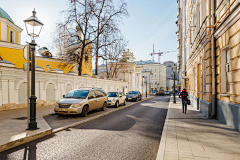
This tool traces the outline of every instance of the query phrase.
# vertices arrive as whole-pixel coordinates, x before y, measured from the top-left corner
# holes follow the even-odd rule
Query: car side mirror
[[[65,95],[63,95],[63,98],[65,98]]]
[[[89,96],[88,99],[92,99],[93,97],[94,96]]]

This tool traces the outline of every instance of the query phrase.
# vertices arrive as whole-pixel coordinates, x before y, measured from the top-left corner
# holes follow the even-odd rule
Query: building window
[[[88,63],[88,57],[89,56],[85,55],[85,63]]]
[[[224,94],[229,93],[230,91],[230,69],[229,65],[230,61],[230,52],[229,47],[224,48],[221,52],[221,93]]]
[[[203,69],[202,67],[203,73],[203,92],[206,92],[206,76],[205,69],[206,63],[205,65],[206,61],[204,61],[203,64]]]
[[[10,30],[9,35],[9,42],[11,43],[15,43],[15,32],[12,30]]]
[[[156,67],[155,69],[155,73],[157,71]]]
[[[226,91],[227,93],[230,92],[230,70],[229,66],[230,60],[230,50],[227,50],[226,53],[226,66],[225,64],[226,68],[225,66],[226,76]]]
[[[13,43],[13,31],[10,31],[10,43]]]

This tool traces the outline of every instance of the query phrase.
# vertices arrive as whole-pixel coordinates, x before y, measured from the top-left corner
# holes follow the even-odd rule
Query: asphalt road
[[[99,118],[76,126],[62,131],[28,143],[0,153],[0,159],[32,159],[30,160],[39,159],[61,159],[100,160],[116,160],[120,159],[125,160],[155,160],[156,158],[162,131],[168,107],[169,97],[165,96],[163,97],[159,96],[133,105],[129,107],[115,112]]]

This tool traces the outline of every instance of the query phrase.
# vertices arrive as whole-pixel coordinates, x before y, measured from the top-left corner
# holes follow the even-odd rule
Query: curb
[[[171,100],[173,98],[170,98],[168,109],[167,115],[165,121],[163,130],[161,138],[159,147],[157,155],[156,160],[164,160],[164,153],[166,145],[167,134],[168,124],[169,116],[170,110],[169,112],[170,108],[170,104],[172,103]]]
[[[54,133],[64,130],[68,128],[73,127],[80,124],[85,123],[92,120],[102,117],[109,114],[120,110],[131,106],[138,103],[145,101],[149,99],[153,98],[155,97],[151,97],[147,98],[136,103],[131,104],[123,107],[118,108],[115,110],[104,113],[90,118],[82,121],[71,124],[63,127],[52,130],[52,133]]]

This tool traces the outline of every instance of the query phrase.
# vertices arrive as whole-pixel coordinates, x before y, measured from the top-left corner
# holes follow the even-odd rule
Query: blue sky
[[[153,50],[153,44],[154,42],[155,53],[159,51],[159,50],[164,51],[176,51],[177,44],[176,39],[176,23],[175,25],[177,9],[177,4],[176,0],[125,0],[128,4],[127,8],[129,12],[130,16],[123,19],[123,24],[120,26],[123,34],[129,42],[128,48],[134,53],[136,60],[150,60],[153,58],[149,55]],[[40,37],[36,39],[37,44],[42,47],[42,46],[46,46],[50,48],[52,40],[51,35],[55,26],[55,23],[61,18],[59,12],[65,9],[67,0],[0,0],[1,8],[5,10],[10,16],[13,20],[15,24],[22,28],[23,30],[21,37],[22,44],[25,44],[26,41],[30,41],[30,37],[27,35],[23,20],[29,18],[32,14],[32,10],[35,8],[37,12],[37,16],[44,24]],[[161,58],[161,62],[168,61],[177,61],[177,52],[173,52],[171,53],[165,53]],[[154,60],[158,62],[158,58],[156,54]]]

